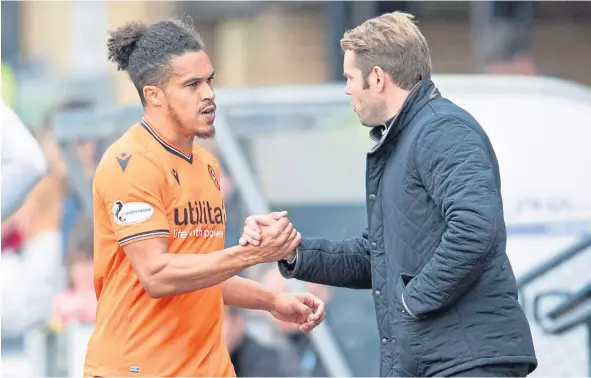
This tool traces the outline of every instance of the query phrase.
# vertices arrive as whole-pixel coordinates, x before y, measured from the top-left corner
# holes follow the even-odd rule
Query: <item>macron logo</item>
[[[173,170],[171,172],[173,176],[179,185],[180,185],[180,181],[178,173],[175,169],[171,169]]]
[[[132,155],[127,155],[126,153],[122,153],[118,158],[117,156],[117,160],[123,172],[125,172],[127,166],[130,158],[131,158]]]

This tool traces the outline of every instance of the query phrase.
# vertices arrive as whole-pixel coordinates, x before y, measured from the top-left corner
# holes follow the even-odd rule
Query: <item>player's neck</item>
[[[146,110],[144,114],[143,118],[150,126],[157,133],[168,143],[177,147],[186,153],[190,153],[192,150],[194,140],[194,136],[190,135],[186,135],[181,132],[174,126],[175,122],[171,122],[170,119],[158,115]]]

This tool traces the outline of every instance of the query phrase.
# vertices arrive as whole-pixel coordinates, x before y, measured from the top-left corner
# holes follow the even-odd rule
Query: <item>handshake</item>
[[[295,251],[301,240],[301,235],[288,220],[286,211],[282,212],[274,212],[267,215],[259,215],[249,216],[245,221],[245,225],[243,233],[239,240],[239,244],[246,249],[247,254],[250,256],[253,264],[267,263],[276,262],[283,259],[292,261],[295,256]]]

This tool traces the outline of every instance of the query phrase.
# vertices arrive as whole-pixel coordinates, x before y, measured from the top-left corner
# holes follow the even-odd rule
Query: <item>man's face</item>
[[[371,127],[383,125],[384,120],[384,115],[386,112],[386,106],[380,92],[376,87],[376,78],[373,71],[365,81],[361,72],[357,65],[357,58],[355,52],[348,50],[344,53],[343,71],[347,81],[345,93],[350,96],[353,109],[357,114],[361,123],[365,126]]]
[[[80,251],[75,251],[74,254],[76,254],[80,257],[74,259],[69,268],[70,277],[73,284],[77,289],[81,289],[94,290],[94,266],[92,258],[86,257],[89,255],[84,252]]]
[[[208,55],[203,51],[191,52],[171,58],[171,65],[173,73],[167,85],[165,92],[169,115],[178,122],[182,131],[200,138],[212,138],[215,134],[214,122],[215,118],[215,94],[213,88],[213,79],[214,71]]]

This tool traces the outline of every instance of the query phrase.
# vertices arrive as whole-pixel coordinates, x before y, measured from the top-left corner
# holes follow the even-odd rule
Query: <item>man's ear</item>
[[[154,106],[162,106],[163,104],[162,102],[164,97],[163,95],[163,91],[159,88],[155,86],[145,86],[143,89],[143,94],[147,104],[148,103]]]
[[[385,76],[385,72],[378,66],[374,66],[372,69],[372,75],[370,75],[374,77],[374,79],[376,87],[380,92],[384,90],[386,77]]]

